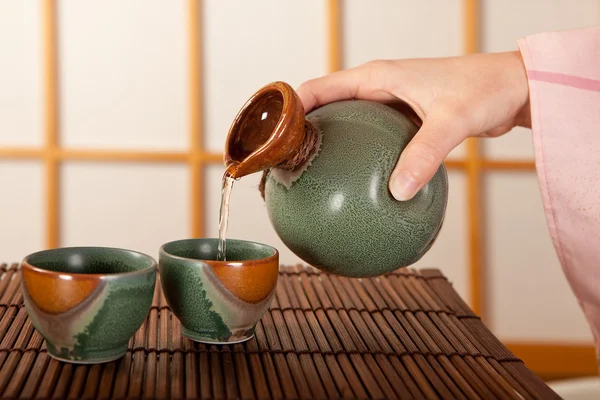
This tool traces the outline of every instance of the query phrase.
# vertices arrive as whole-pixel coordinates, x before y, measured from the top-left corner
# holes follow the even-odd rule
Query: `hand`
[[[420,129],[401,154],[389,181],[389,189],[396,199],[402,201],[411,199],[432,177],[450,151],[467,138],[475,136],[495,137],[510,131],[515,125],[530,127],[529,98],[528,83],[524,65],[519,52],[511,52],[471,55],[447,58],[382,61],[372,61],[354,68],[337,72],[303,83],[297,91],[307,113],[313,109],[331,102],[348,99],[362,99],[389,103],[404,103],[422,122]]]

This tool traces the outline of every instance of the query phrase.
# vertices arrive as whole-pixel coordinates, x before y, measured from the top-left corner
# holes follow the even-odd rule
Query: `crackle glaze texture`
[[[156,280],[156,262],[148,256],[125,249],[89,248],[62,248],[35,253],[25,258],[22,263],[22,286],[24,302],[30,318],[34,326],[46,340],[49,354],[60,360],[76,363],[95,363],[112,361],[124,355],[129,341],[142,324],[150,309]]]
[[[206,343],[235,343],[250,339],[254,334],[255,326],[267,310],[273,298],[278,277],[279,261],[277,250],[268,246],[247,241],[228,239],[226,245],[226,261],[216,261],[217,255],[218,239],[186,239],[165,244],[161,249],[159,255],[159,270],[163,291],[170,308],[181,323],[183,335],[193,340]]]
[[[401,202],[394,200],[388,188],[389,178],[401,152],[419,128],[404,115],[385,105],[369,101],[351,100],[332,103],[319,108],[307,115],[307,120],[314,124],[322,133],[320,150],[302,174],[291,185],[283,179],[285,172],[277,170],[270,171],[265,187],[265,200],[270,220],[281,239],[295,254],[314,267],[343,276],[354,277],[377,276],[415,263],[428,251],[436,238],[443,223],[448,197],[448,184],[445,166],[441,166],[427,185],[411,201]]]

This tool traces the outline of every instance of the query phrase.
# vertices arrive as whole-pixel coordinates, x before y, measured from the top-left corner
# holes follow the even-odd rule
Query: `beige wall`
[[[188,10],[186,1],[130,0],[81,1],[58,1],[59,103],[60,145],[66,148],[186,152],[190,127],[189,86]],[[236,1],[204,0],[202,23],[203,127],[206,151],[221,153],[228,127],[242,103],[259,87],[273,80],[284,80],[296,86],[303,81],[327,72],[327,2],[319,0],[288,2],[273,0]],[[590,342],[591,338],[581,313],[567,285],[549,239],[534,172],[486,171],[483,178],[484,244],[487,281],[488,323],[503,340]],[[166,241],[191,235],[190,173],[187,163],[142,163],[67,161],[61,165],[60,207],[61,245],[106,245],[132,248],[156,256],[158,246]],[[342,1],[343,67],[350,67],[375,58],[420,57],[458,55],[464,50],[462,0],[394,1]],[[44,95],[42,13],[41,2],[30,0],[0,0],[0,148],[41,147],[44,135]],[[45,176],[41,160],[0,159],[0,261],[17,262],[26,254],[45,247]],[[600,23],[600,0],[486,0],[482,7],[482,45],[485,52],[516,49],[515,39],[539,31],[575,28]],[[418,265],[438,267],[450,278],[463,297],[470,300],[468,267],[467,180],[463,170],[450,170],[451,188],[447,221],[438,242]],[[233,193],[229,236],[264,241],[280,247],[284,264],[301,262],[281,244],[269,223],[257,189],[258,175],[237,182]],[[520,128],[500,139],[484,141],[484,156],[495,159],[532,160],[531,132]],[[222,166],[217,164],[205,168],[205,235],[216,236]],[[462,145],[449,158],[460,160],[467,155]]]

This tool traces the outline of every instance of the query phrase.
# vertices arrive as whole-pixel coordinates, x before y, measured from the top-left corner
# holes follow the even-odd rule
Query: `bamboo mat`
[[[145,323],[132,339],[126,356],[115,362],[88,366],[62,363],[48,357],[42,337],[32,327],[22,302],[18,265],[1,265],[0,273],[0,398],[84,398],[156,398],[323,399],[330,398],[437,399],[551,399],[559,397],[500,343],[461,299],[440,271],[434,269],[418,270],[406,269],[378,278],[360,280],[341,278],[302,267],[282,268],[275,298],[271,308],[257,326],[256,336],[246,343],[227,346],[197,344],[182,337],[179,321],[171,315],[158,284],[153,304]]]

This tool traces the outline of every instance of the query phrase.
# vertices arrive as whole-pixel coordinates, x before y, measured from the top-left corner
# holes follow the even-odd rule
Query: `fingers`
[[[322,105],[332,102],[340,100],[350,99],[354,98],[358,90],[358,87],[361,83],[360,78],[355,78],[356,73],[352,70],[344,70],[305,82],[297,89],[297,93],[303,104],[306,113]]]
[[[412,199],[421,188],[432,178],[447,155],[468,136],[466,126],[441,116],[430,115],[425,120],[421,128],[403,151],[389,181],[389,188],[394,198],[400,201],[406,201]]]
[[[383,61],[372,61],[357,67],[332,73],[303,83],[297,90],[297,92],[303,104],[306,113],[317,107],[336,101],[352,99],[361,99],[377,101],[390,101],[396,98],[392,94],[387,91],[387,87],[388,77],[391,73],[391,62]]]

